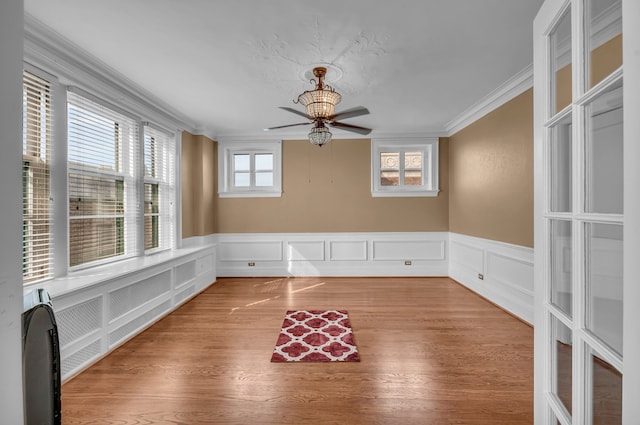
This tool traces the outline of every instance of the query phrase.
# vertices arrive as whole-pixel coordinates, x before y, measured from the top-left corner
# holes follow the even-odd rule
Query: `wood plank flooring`
[[[223,278],[198,296],[62,386],[63,424],[227,424],[257,425],[278,424],[430,424],[471,424],[512,425],[533,423],[533,329],[448,278]],[[348,309],[361,361],[356,363],[269,363],[285,312],[289,309]]]

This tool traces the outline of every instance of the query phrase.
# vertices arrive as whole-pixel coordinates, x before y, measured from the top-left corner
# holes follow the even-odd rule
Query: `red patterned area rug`
[[[328,362],[332,361],[343,362],[360,361],[349,319],[347,310],[288,310],[270,362]]]

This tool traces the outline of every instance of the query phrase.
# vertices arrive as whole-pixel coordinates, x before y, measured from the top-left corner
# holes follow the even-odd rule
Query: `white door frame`
[[[625,74],[624,81],[624,153],[624,208],[625,212],[624,235],[624,329],[623,333],[625,366],[623,381],[623,424],[632,424],[640,422],[640,214],[640,120],[640,2],[636,0],[622,0],[623,26],[623,53]]]
[[[534,263],[535,300],[534,305],[535,342],[534,393],[535,424],[557,424],[550,413],[550,406],[558,403],[548,394],[552,386],[550,344],[552,337],[550,313],[548,277],[550,273],[548,214],[545,209],[549,191],[547,154],[545,146],[550,118],[550,97],[547,88],[551,83],[550,61],[548,51],[548,33],[565,7],[571,8],[572,24],[573,102],[581,96],[585,75],[580,72],[585,45],[582,35],[584,28],[576,17],[583,16],[587,0],[545,0],[534,22]],[[623,374],[623,424],[634,425],[640,423],[640,327],[640,166],[640,56],[640,2],[636,0],[622,0],[624,76],[623,94],[624,98],[624,166],[623,271],[623,338],[624,342],[622,359],[626,359]],[[558,418],[562,423],[577,425],[588,423],[589,399],[582,394],[589,394],[590,383],[585,375],[585,349],[576,347],[585,344],[598,348],[598,340],[590,337],[585,330],[583,307],[574,301],[573,322],[574,342],[573,377],[573,406],[572,418],[560,411]],[[584,246],[581,237],[574,234],[574,282],[584,280],[580,264],[583,260]],[[573,107],[574,139],[584,137],[583,118],[578,107]],[[581,179],[582,160],[578,156],[574,160],[574,192],[579,184],[575,178]],[[614,357],[607,360],[622,372],[622,360]],[[575,213],[568,213],[566,218],[575,222]],[[574,212],[580,200],[574,193]],[[580,284],[574,284],[574,292],[582,291]],[[582,294],[574,293],[574,299]],[[581,226],[574,225],[574,231]]]

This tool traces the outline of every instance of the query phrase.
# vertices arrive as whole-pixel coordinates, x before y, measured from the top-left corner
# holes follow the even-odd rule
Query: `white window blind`
[[[50,188],[51,145],[52,123],[51,88],[49,82],[25,71],[23,75],[23,229],[23,282],[27,283],[48,278],[52,272],[52,246],[51,223],[52,210]]]
[[[115,257],[120,258],[137,254],[136,231],[136,218],[139,213],[136,185],[138,125],[134,119],[73,92],[69,92],[67,113],[68,149],[69,243],[69,265],[73,267]]]
[[[161,249],[167,249],[172,247],[174,242],[175,202],[175,140],[174,136],[145,123],[144,131],[144,250]]]

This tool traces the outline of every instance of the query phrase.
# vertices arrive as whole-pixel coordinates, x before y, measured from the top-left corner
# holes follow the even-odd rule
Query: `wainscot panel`
[[[329,259],[332,261],[367,261],[368,241],[340,241],[334,240],[330,242],[329,249]]]
[[[316,241],[289,241],[287,245],[288,250],[287,255],[287,261],[324,261],[325,257],[325,244],[324,240],[320,240]]]
[[[435,241],[423,240],[415,241],[399,240],[397,241],[373,240],[373,258],[375,261],[388,260],[445,260],[445,245],[444,241]]]
[[[460,283],[474,291],[528,323],[533,324],[533,249],[450,232],[449,276]]]
[[[273,240],[228,240],[224,239],[219,241],[219,249],[218,253],[220,261],[263,261],[267,262],[274,261],[283,261],[283,255],[282,251],[283,245],[283,241]]]
[[[240,277],[251,276],[446,276],[448,272],[448,261],[447,254],[448,232],[421,232],[381,233],[318,233],[218,234],[216,240],[219,251],[217,267],[219,276]]]

